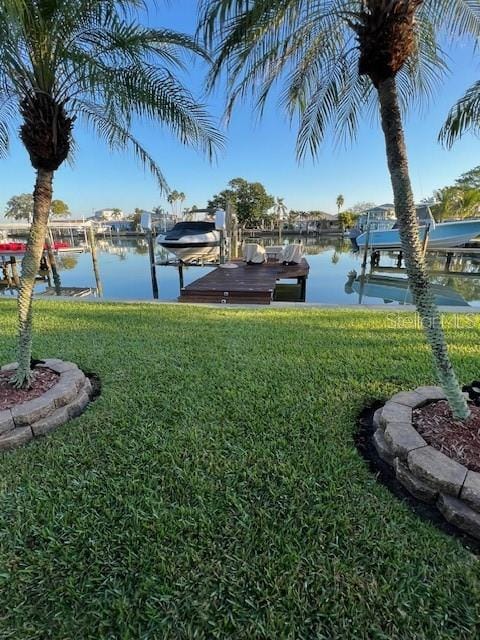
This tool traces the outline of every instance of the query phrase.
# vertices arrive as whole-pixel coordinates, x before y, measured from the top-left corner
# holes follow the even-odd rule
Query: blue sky
[[[227,147],[213,166],[198,153],[184,147],[165,131],[150,125],[137,125],[135,132],[161,166],[171,188],[183,191],[188,195],[185,204],[202,207],[213,194],[224,188],[230,179],[241,176],[249,180],[262,182],[272,195],[284,197],[287,207],[295,209],[320,209],[332,213],[336,211],[335,201],[339,192],[344,195],[346,208],[359,201],[388,202],[392,200],[390,183],[386,165],[383,136],[377,123],[365,122],[355,143],[347,148],[335,148],[327,141],[317,161],[306,160],[300,167],[295,160],[295,133],[273,98],[259,123],[248,104],[238,106],[227,132]],[[93,210],[108,207],[118,207],[129,213],[136,207],[147,209],[165,204],[154,181],[130,155],[112,153],[85,131],[77,128],[75,135],[78,148],[73,167],[64,166],[57,172],[54,188],[56,197],[66,201],[75,216],[90,216]],[[468,86],[478,79],[479,62],[467,47],[450,51],[452,73],[424,115],[411,114],[405,123],[412,179],[416,200],[429,196],[434,189],[453,182],[457,176],[480,163],[480,140],[468,135],[450,151],[443,150],[435,140],[449,108]],[[32,190],[34,175],[26,153],[18,141],[14,140],[9,158],[1,161],[0,216],[10,196]],[[152,9],[148,17],[151,25],[161,25],[192,33],[195,27],[197,1],[193,0],[176,0],[169,3],[158,2],[156,10]],[[198,63],[192,71],[189,86],[197,96],[201,96],[204,68]],[[214,96],[206,98],[211,113],[220,119],[223,106],[223,97],[218,90]]]

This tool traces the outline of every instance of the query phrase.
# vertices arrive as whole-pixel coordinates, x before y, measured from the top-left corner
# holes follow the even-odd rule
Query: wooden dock
[[[268,262],[261,264],[247,264],[239,260],[232,261],[235,267],[221,266],[187,286],[182,288],[178,301],[183,302],[237,304],[270,304],[272,300],[286,299],[292,301],[305,301],[306,289],[306,282],[309,271],[309,263],[303,258],[301,264],[291,265],[283,265],[277,262]],[[284,298],[276,294],[277,281],[286,279],[295,280],[296,284],[282,285],[282,290],[290,286],[289,294]]]

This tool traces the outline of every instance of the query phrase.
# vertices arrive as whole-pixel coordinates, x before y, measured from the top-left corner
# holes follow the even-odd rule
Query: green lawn
[[[475,638],[480,632],[480,562],[458,542],[421,520],[377,482],[354,447],[355,418],[366,402],[433,380],[428,353],[418,330],[393,328],[393,314],[364,311],[210,309],[201,307],[37,302],[35,357],[60,356],[102,376],[103,394],[84,415],[47,438],[0,457],[0,638],[20,640],[179,639],[303,640]],[[454,360],[464,380],[479,378],[479,332],[461,319],[462,328],[448,331]],[[15,303],[0,301],[0,362],[12,360],[15,328]]]

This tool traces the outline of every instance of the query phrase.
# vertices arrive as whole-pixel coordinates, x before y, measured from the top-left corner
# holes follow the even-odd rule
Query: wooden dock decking
[[[305,301],[306,281],[309,271],[309,263],[303,258],[300,264],[288,266],[275,262],[269,262],[249,265],[240,260],[231,261],[236,265],[236,269],[221,266],[187,286],[182,288],[178,300],[182,302],[244,304],[270,304],[274,298],[277,281],[285,279],[295,279],[298,285],[290,285],[292,288],[296,286],[298,295],[293,298],[297,301]]]

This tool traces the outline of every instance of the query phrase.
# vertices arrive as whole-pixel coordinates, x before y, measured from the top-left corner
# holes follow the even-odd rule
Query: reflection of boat
[[[463,245],[475,237],[480,234],[480,220],[467,220],[441,223],[431,225],[429,230],[428,243],[428,248],[438,248],[455,247]],[[401,248],[400,236],[398,228],[393,228],[388,230],[373,230],[362,233],[355,238],[355,242],[360,248],[364,247],[368,236],[368,246],[373,249]],[[427,227],[428,226],[424,225],[419,227],[419,234],[421,242],[424,240]]]
[[[26,251],[27,244],[23,242],[0,242],[0,254],[6,254],[25,253]],[[54,242],[51,247],[56,251],[66,251],[72,249],[68,243],[64,242]],[[45,251],[47,248],[47,244],[44,247]]]
[[[353,271],[348,274],[348,279],[345,285],[346,294],[357,293],[362,297],[381,299],[386,303],[395,301],[405,304],[413,304],[413,297],[409,285],[408,279],[370,274],[363,277]],[[434,295],[436,304],[444,306],[470,306],[460,293],[449,287],[437,284],[431,284],[431,288]]]
[[[167,249],[183,261],[188,261],[207,258],[212,259],[219,254],[220,232],[216,230],[214,222],[200,221],[187,221],[178,223],[169,231],[163,235],[159,235],[156,240],[157,244]]]

